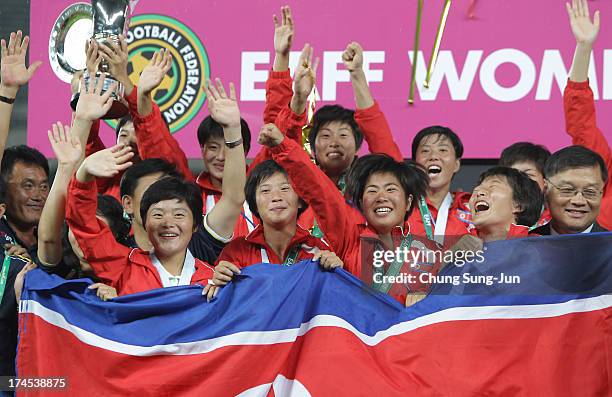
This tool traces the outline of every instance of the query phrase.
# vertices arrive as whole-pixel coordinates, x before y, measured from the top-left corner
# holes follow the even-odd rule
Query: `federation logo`
[[[210,67],[208,57],[203,45],[195,33],[185,25],[175,19],[163,15],[153,14],[145,14],[132,17],[126,40],[128,44],[128,73],[132,83],[137,84],[140,74],[152,58],[154,53],[163,47],[172,54],[172,65],[169,71],[160,84],[152,93],[152,97],[159,107],[162,114],[168,124],[171,133],[178,131],[190,122],[198,113],[204,103],[206,95],[201,88],[206,79],[210,77]],[[114,127],[117,123],[113,121],[109,123]]]

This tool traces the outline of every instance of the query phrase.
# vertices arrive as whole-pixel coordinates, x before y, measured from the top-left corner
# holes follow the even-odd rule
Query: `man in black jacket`
[[[552,235],[603,232],[607,231],[596,222],[601,204],[604,187],[607,181],[608,173],[603,159],[596,153],[581,146],[570,146],[556,152],[547,160],[544,171],[546,182],[545,195],[552,218],[551,222],[532,231],[532,233],[542,235]]]

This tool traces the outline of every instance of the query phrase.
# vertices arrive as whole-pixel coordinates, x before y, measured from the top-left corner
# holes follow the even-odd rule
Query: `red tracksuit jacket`
[[[453,199],[449,212],[445,234],[449,238],[444,241],[444,246],[451,246],[460,237],[468,233],[468,228],[471,223],[471,214],[466,205],[472,193],[464,192],[451,192]],[[416,204],[408,220],[412,233],[416,235],[426,237],[426,233],[423,221],[419,208]],[[438,217],[438,211],[428,198],[426,198],[426,205],[435,221]],[[432,233],[435,227],[432,224]]]
[[[573,145],[581,145],[599,154],[603,158],[610,176],[607,182],[601,204],[600,211],[597,221],[604,229],[612,230],[612,155],[609,144],[601,131],[597,126],[593,93],[589,85],[588,81],[580,83],[569,80],[563,94],[564,104],[564,112],[567,132],[572,138]]]
[[[289,247],[283,258],[278,257],[266,242],[264,236],[263,224],[259,224],[251,233],[246,236],[232,240],[223,250],[216,262],[224,260],[232,263],[241,268],[263,262],[277,264],[282,264],[291,248],[291,247],[300,246],[296,260],[296,262],[307,259],[311,259],[317,250],[331,250],[329,246],[321,239],[312,236],[309,232],[298,225],[296,232],[291,241]]]
[[[83,252],[85,261],[89,263],[97,276],[105,283],[114,287],[119,295],[135,293],[163,287],[159,274],[149,257],[149,253],[138,248],[133,249],[124,246],[116,241],[109,227],[95,216],[97,207],[97,190],[94,182],[82,183],[73,178],[69,186],[66,207],[66,220]],[[191,284],[198,283],[205,285],[213,276],[214,270],[210,265],[195,258],[195,264],[196,270],[191,280]]]

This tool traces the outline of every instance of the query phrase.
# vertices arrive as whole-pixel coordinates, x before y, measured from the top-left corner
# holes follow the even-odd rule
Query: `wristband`
[[[242,137],[238,139],[238,140],[230,142],[225,142],[225,145],[229,148],[233,148],[238,146],[242,144],[243,142],[243,141]]]
[[[3,102],[9,104],[13,104],[15,102],[15,98],[10,98],[3,96],[0,95],[0,102]]]

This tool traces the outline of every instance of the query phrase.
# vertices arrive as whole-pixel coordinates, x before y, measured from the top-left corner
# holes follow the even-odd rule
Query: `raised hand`
[[[309,44],[305,44],[301,54],[297,68],[294,75],[294,93],[305,102],[308,96],[311,92],[314,86],[316,78],[316,71],[318,66],[319,58],[316,58],[314,64],[312,64],[313,50]]]
[[[362,70],[363,64],[363,50],[361,46],[355,42],[351,42],[346,48],[342,55],[342,59],[345,66],[349,72],[359,71]]]
[[[54,153],[57,159],[59,165],[63,165],[76,166],[80,161],[83,153],[81,144],[79,140],[71,134],[70,127],[59,122],[52,124],[52,130],[48,131],[48,138],[51,144]]]
[[[221,81],[219,78],[215,79],[216,88],[209,79],[207,81],[204,88],[208,99],[208,107],[211,117],[224,128],[233,127],[240,127],[240,112],[236,98],[236,94],[234,84],[230,82],[229,87],[230,95],[228,97]]]
[[[11,32],[8,46],[4,38],[0,42],[1,53],[0,74],[0,81],[3,86],[17,89],[29,81],[42,62],[38,61],[34,62],[28,67],[25,66],[25,59],[29,43],[29,37],[25,36],[22,41],[22,31]]]
[[[258,143],[265,146],[269,147],[273,147],[278,145],[284,140],[284,136],[275,124],[269,123],[262,126],[258,139]]]
[[[141,73],[138,85],[139,94],[140,92],[144,95],[149,95],[153,90],[159,86],[171,67],[172,63],[172,57],[169,51],[162,49],[159,52],[155,52],[151,60]]]
[[[109,74],[117,80],[125,84],[129,79],[127,70],[128,58],[128,47],[124,36],[120,35],[118,38],[119,43],[118,44],[111,40],[107,40],[103,43],[97,45],[98,51],[109,66]]]
[[[600,23],[600,18],[599,11],[595,11],[593,21],[591,21],[589,9],[587,0],[572,0],[572,5],[566,2],[566,7],[570,20],[571,28],[577,43],[582,44],[592,45],[596,39],[599,31]]]
[[[134,154],[129,146],[115,145],[113,147],[99,151],[87,157],[81,165],[77,173],[77,179],[84,181],[92,177],[109,178],[114,176],[128,168],[132,165],[131,159]]]
[[[92,39],[86,40],[86,69],[89,74],[94,74],[98,71],[98,67],[102,59],[102,56],[99,51],[99,47],[98,42]]]
[[[282,20],[280,24],[277,16],[273,14],[273,19],[275,28],[274,35],[274,47],[277,54],[288,56],[291,49],[292,42],[294,37],[294,26],[289,5],[281,7]]]
[[[89,74],[89,84],[87,88],[83,78],[81,78],[80,87],[80,97],[76,109],[76,118],[83,120],[92,121],[99,119],[106,114],[111,107],[113,99],[111,97],[112,92],[116,89],[118,83],[112,83],[107,91],[102,93],[103,86],[106,74],[102,73],[97,80],[95,74]]]
[[[592,45],[595,41],[599,32],[599,11],[595,11],[592,23],[589,11],[589,3],[585,0],[572,0],[572,5],[565,3],[565,7],[570,18],[570,23],[577,43]]]

